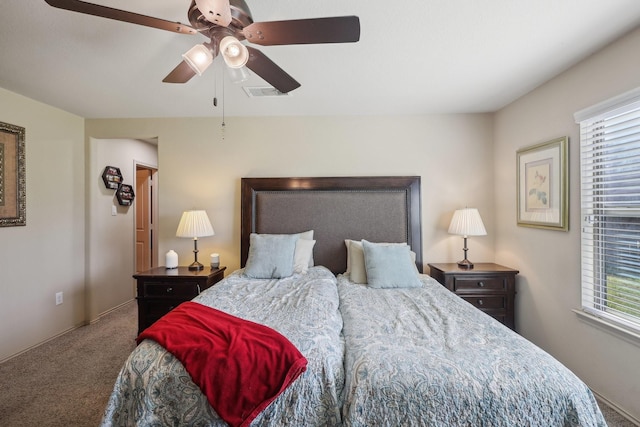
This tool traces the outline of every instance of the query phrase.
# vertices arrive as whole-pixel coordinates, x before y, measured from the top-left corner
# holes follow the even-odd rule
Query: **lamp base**
[[[199,263],[198,260],[198,256],[197,237],[194,237],[194,251],[193,249],[194,257],[194,262],[188,266],[188,270],[193,271],[199,271],[203,269],[204,268],[203,264]]]
[[[474,267],[473,263],[469,261],[469,260],[465,258],[464,260],[460,261],[457,263],[460,268],[467,269],[473,269]]]
[[[464,258],[463,260],[458,262],[458,266],[463,269],[473,269],[474,266],[473,263],[468,260],[467,255],[468,250],[467,243],[467,237],[465,234],[464,239],[464,245],[463,249],[464,253]]]
[[[188,270],[193,271],[198,271],[203,270],[204,266],[200,263],[196,261],[193,262],[193,263],[188,266]]]

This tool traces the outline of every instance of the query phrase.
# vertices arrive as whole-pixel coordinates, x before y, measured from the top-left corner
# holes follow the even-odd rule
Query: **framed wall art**
[[[523,148],[517,151],[517,222],[518,226],[532,227],[564,231],[568,231],[568,137],[562,137],[543,143]]]
[[[26,180],[25,157],[25,128],[5,123],[0,122],[0,226],[22,226],[26,225]]]

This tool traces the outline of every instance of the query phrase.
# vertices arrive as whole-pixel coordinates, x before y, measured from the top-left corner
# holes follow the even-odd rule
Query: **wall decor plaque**
[[[121,184],[118,188],[116,192],[116,196],[118,203],[122,206],[131,206],[135,197],[135,195],[132,186],[128,184]]]
[[[119,186],[123,181],[123,177],[119,168],[112,166],[106,166],[103,172],[102,177],[104,183],[107,188],[117,190]]]

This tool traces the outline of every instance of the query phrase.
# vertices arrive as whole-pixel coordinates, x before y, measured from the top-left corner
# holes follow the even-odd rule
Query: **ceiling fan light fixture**
[[[199,44],[194,46],[182,56],[184,60],[198,75],[202,75],[205,70],[210,66],[213,61],[213,55],[209,49],[203,44]]]
[[[245,66],[249,58],[249,53],[247,47],[236,38],[232,36],[225,36],[220,42],[220,52],[223,57],[226,64],[231,68],[235,68],[239,69]]]
[[[250,74],[246,66],[244,66],[239,68],[227,67],[227,71],[232,82],[238,84],[244,82],[248,80],[250,76]]]

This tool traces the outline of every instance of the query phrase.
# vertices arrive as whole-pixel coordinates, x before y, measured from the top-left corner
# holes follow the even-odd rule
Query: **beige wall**
[[[466,205],[478,207],[490,235],[470,240],[470,258],[493,261],[493,238],[492,128],[492,115],[447,115],[443,116],[355,117],[293,117],[227,118],[223,139],[220,118],[190,119],[86,120],[86,136],[100,138],[137,138],[158,137],[160,184],[159,192],[160,264],[164,264],[164,253],[170,249],[177,250],[182,266],[192,262],[193,241],[174,237],[182,210],[201,208],[207,210],[216,234],[199,240],[200,260],[206,261],[209,253],[220,252],[222,264],[232,270],[239,267],[240,199],[240,181],[241,177],[295,176],[420,175],[422,180],[423,228],[423,249],[425,262],[456,260],[463,257],[461,238],[448,235],[446,230],[453,211]]]
[[[135,173],[136,163],[156,168],[158,163],[157,146],[143,141],[131,139],[103,139],[89,138],[87,186],[87,236],[86,249],[87,287],[87,318],[92,320],[135,297],[135,282],[132,276],[135,272],[135,249],[134,244],[135,222],[135,204],[131,206],[120,206],[117,201],[114,190],[107,189],[101,177],[106,166],[114,166],[119,168],[123,176],[123,182],[135,186]],[[115,206],[116,215],[112,215],[112,210]]]
[[[84,294],[84,244],[85,240],[84,179],[84,119],[10,92],[0,89],[0,121],[25,128],[26,168],[26,226],[0,228],[0,362],[10,356],[83,323],[85,319]],[[56,307],[54,295],[63,291],[64,303]]]
[[[0,284],[3,321],[0,326],[0,361],[86,322],[133,298],[133,210],[119,208],[116,217],[109,216],[114,197],[102,187],[100,176],[104,166],[111,163],[121,168],[126,179],[132,179],[134,159],[153,165],[154,161],[143,148],[138,155],[131,151],[131,140],[158,137],[159,195],[159,264],[164,262],[163,254],[170,248],[178,251],[182,264],[189,264],[192,254],[192,240],[175,238],[175,230],[182,210],[201,207],[208,211],[217,235],[200,241],[201,259],[213,251],[221,253],[222,262],[232,270],[239,267],[239,197],[241,176],[418,175],[422,176],[424,262],[434,262],[462,258],[460,238],[445,233],[453,210],[466,205],[479,207],[490,235],[472,240],[470,254],[478,260],[493,260],[492,165],[491,145],[492,115],[455,115],[415,117],[354,117],[228,118],[223,140],[219,119],[85,120],[6,91],[0,91],[0,103],[5,121],[27,127],[27,227],[0,228],[1,254]],[[55,307],[55,292],[64,291],[65,304]]]
[[[579,127],[573,120],[574,112],[640,86],[640,29],[627,36],[497,113],[495,120],[495,192],[496,260],[519,269],[516,325],[523,335],[551,353],[570,368],[597,392],[633,415],[636,419],[640,419],[640,368],[640,342],[632,343],[581,321],[572,310],[580,307],[580,202]],[[569,168],[570,198],[570,229],[568,233],[520,227],[516,227],[516,149],[567,135],[570,139]]]

